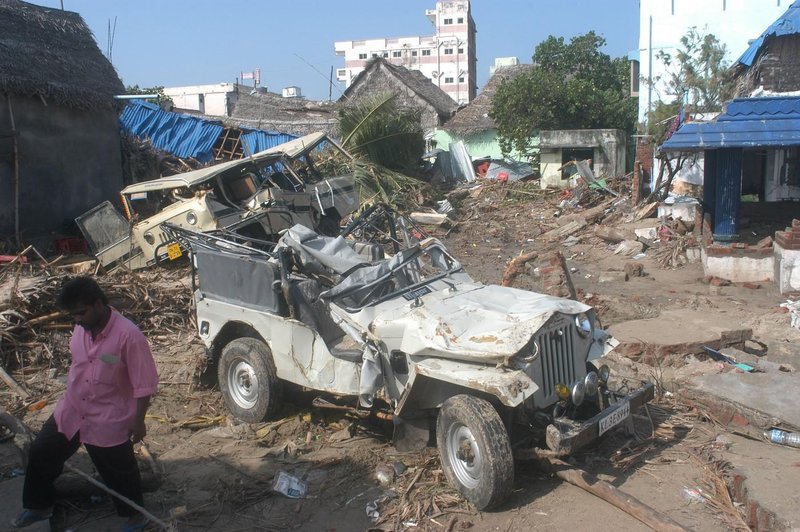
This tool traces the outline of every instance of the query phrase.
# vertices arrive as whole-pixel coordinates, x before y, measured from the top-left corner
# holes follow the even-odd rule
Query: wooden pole
[[[576,301],[578,300],[576,290],[572,279],[571,274],[567,265],[566,260],[562,252],[558,250],[557,254],[562,270],[565,276],[566,281],[570,294],[570,298]]]
[[[664,514],[643,503],[634,497],[618,489],[610,483],[603,481],[580,469],[574,468],[562,461],[554,458],[547,458],[547,463],[553,467],[556,476],[600,498],[613,505],[655,530],[661,532],[676,532],[686,530],[682,526]]]
[[[28,398],[30,394],[15,381],[5,370],[1,365],[0,367],[0,379],[2,379],[11,390],[24,399]]]
[[[7,92],[6,95],[7,103],[11,127],[11,132],[13,145],[14,167],[14,209],[15,231],[15,242],[18,249],[21,247],[21,242],[19,220],[20,175],[19,174],[19,156],[18,139],[10,96]]]

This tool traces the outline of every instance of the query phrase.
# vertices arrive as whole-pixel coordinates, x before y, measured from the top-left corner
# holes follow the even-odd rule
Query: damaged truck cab
[[[344,232],[351,236],[327,237],[299,225],[288,230],[273,249],[262,249],[170,227],[166,230],[192,250],[197,282],[195,294],[198,331],[212,358],[218,362],[219,386],[232,413],[246,422],[262,421],[278,408],[282,381],[353,400],[353,409],[383,409],[394,418],[396,447],[407,450],[426,445],[434,433],[447,480],[479,509],[491,508],[507,498],[513,486],[514,458],[569,454],[631,418],[631,412],[653,398],[653,384],[641,383],[636,390],[620,393],[610,388],[609,368],[601,360],[613,343],[599,326],[594,310],[583,303],[522,290],[475,282],[438,239],[424,237],[424,232],[402,217],[391,218],[371,209]],[[391,236],[392,250],[367,238],[370,227]]]

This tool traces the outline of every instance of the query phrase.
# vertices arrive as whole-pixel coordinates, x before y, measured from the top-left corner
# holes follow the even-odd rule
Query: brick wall
[[[767,90],[783,92],[800,90],[800,34],[790,35],[770,38],[765,51],[761,53],[763,58],[758,66],[760,82]]]
[[[649,137],[637,138],[637,140],[632,187],[632,200],[634,204],[642,200],[645,195],[645,188],[649,187],[651,180],[654,153],[652,143]]]
[[[775,234],[775,242],[783,248],[790,250],[800,250],[800,219],[793,219],[791,227],[787,227],[785,231],[777,231]]]

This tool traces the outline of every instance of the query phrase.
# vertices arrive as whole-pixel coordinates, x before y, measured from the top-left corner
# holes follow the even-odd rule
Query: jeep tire
[[[276,413],[279,408],[281,387],[276,375],[276,370],[269,347],[263,341],[253,338],[238,338],[227,344],[223,349],[218,365],[218,382],[225,402],[230,411],[236,418],[249,423],[260,422]]]
[[[440,409],[437,420],[436,437],[444,473],[451,484],[480,511],[494,507],[505,500],[513,489],[514,473],[514,462],[508,433],[498,413],[488,401],[471,395],[457,395],[447,400]]]

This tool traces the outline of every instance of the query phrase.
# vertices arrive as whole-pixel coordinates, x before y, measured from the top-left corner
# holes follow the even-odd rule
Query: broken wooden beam
[[[568,464],[556,458],[547,458],[546,460],[552,468],[555,475],[564,480],[602,499],[630,515],[656,531],[671,532],[682,531],[686,529],[668,516],[643,503],[635,497],[596,477],[583,470],[572,467]]]
[[[501,282],[501,286],[508,287],[512,285],[515,279],[524,269],[525,264],[535,259],[539,254],[535,252],[529,252],[527,253],[521,254],[510,261],[504,272],[503,277]]]

